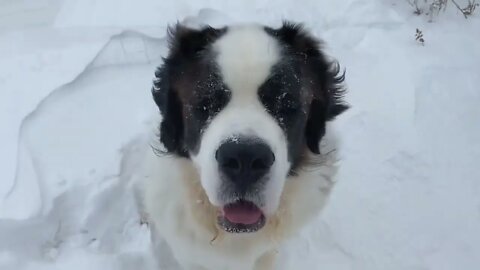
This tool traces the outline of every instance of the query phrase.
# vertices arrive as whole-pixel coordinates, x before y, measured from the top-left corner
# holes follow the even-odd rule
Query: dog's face
[[[337,65],[328,61],[319,47],[319,42],[296,25],[285,23],[281,28],[275,29],[254,25],[248,25],[216,29],[208,27],[200,30],[196,30],[178,26],[171,32],[171,44],[170,53],[156,73],[153,91],[154,100],[159,107],[163,117],[160,127],[160,140],[168,153],[192,160],[199,172],[201,183],[212,205],[219,209],[218,224],[228,232],[252,232],[262,228],[266,220],[277,210],[285,181],[295,181],[294,176],[308,161],[306,157],[308,153],[319,154],[319,143],[325,132],[326,123],[342,112],[348,107],[341,102],[343,74],[339,74]]]

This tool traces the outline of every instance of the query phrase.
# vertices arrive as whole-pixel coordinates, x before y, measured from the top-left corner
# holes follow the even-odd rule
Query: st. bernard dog
[[[329,122],[349,107],[342,100],[345,90],[342,84],[344,76],[336,62],[327,58],[318,40],[297,24],[286,22],[278,29],[252,24],[230,26],[219,29],[208,27],[193,29],[180,25],[170,29],[170,52],[156,72],[152,91],[154,100],[160,111],[159,142],[162,146],[152,151],[146,175],[144,205],[155,231],[168,245],[176,261],[184,270],[266,270],[274,268],[277,250],[282,241],[296,232],[307,222],[318,215],[324,205],[333,185],[333,178],[336,171],[335,139]]]

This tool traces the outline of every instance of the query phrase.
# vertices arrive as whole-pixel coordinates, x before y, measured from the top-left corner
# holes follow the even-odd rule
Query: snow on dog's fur
[[[335,136],[327,123],[348,108],[341,100],[344,91],[342,87],[343,75],[339,73],[338,65],[325,57],[317,40],[296,24],[285,23],[278,29],[254,25],[231,26],[220,29],[208,27],[198,30],[178,25],[170,32],[171,46],[169,55],[157,71],[152,93],[162,115],[159,140],[165,151],[151,153],[148,159],[145,192],[145,206],[155,230],[169,246],[176,260],[186,269],[218,270],[272,269],[277,246],[287,237],[291,235],[322,209],[333,185],[335,170]]]

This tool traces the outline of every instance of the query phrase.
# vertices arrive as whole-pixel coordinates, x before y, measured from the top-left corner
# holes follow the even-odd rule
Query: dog
[[[326,201],[334,184],[334,176],[337,170],[336,138],[331,121],[349,107],[343,99],[346,90],[343,84],[345,76],[337,62],[328,58],[323,51],[321,42],[299,24],[284,22],[278,29],[255,24],[244,24],[215,28],[208,26],[196,30],[179,24],[169,29],[169,53],[155,73],[152,94],[161,116],[158,141],[162,147],[156,147],[148,160],[145,184],[144,205],[155,232],[167,243],[175,260],[184,270],[267,270],[274,269],[278,247],[313,218],[318,216]]]

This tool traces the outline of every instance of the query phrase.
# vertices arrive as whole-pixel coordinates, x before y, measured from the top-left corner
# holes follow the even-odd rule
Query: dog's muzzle
[[[228,232],[236,233],[239,232],[254,232],[262,228],[265,223],[265,217],[259,205],[261,201],[264,182],[271,168],[275,161],[275,156],[270,147],[265,143],[258,139],[233,139],[222,143],[216,152],[215,157],[218,164],[218,169],[222,178],[224,188],[222,196],[225,200],[225,204],[219,217],[219,225]]]

